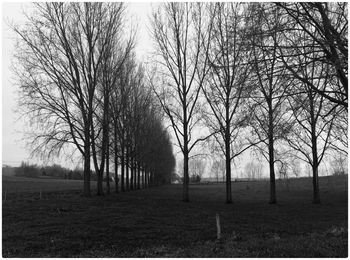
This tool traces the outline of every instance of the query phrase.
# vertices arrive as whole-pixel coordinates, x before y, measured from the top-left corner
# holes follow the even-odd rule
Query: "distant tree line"
[[[18,167],[14,167],[14,170],[15,176],[26,177],[36,178],[45,176],[46,177],[52,177],[60,179],[83,180],[83,173],[82,169],[77,168],[73,170],[63,167],[57,164],[53,164],[52,166],[39,166],[39,165],[22,162],[20,166]],[[92,173],[92,180],[97,180],[96,175],[97,174]]]
[[[91,165],[97,176],[97,195],[104,195],[103,183],[104,175],[107,179],[107,193],[110,193],[110,168],[113,163],[115,176],[121,175],[115,179],[115,192],[145,188],[170,182],[175,163],[169,136],[164,127],[162,113],[150,87],[146,83],[143,65],[137,62],[134,54],[135,38],[134,29],[127,29],[125,14],[125,5],[121,3],[55,3],[37,3],[32,15],[28,15],[26,25],[13,27],[19,38],[16,48],[16,64],[15,68],[20,88],[20,107],[26,119],[30,120],[33,130],[27,137],[34,154],[38,154],[45,158],[58,155],[73,148],[83,158],[84,196],[90,196]]]
[[[285,155],[291,155],[309,164],[312,169],[313,183],[313,203],[320,203],[318,179],[318,169],[327,152],[332,150],[347,155],[348,77],[348,25],[347,21],[348,7],[346,1],[336,3],[162,3],[158,9],[154,11],[152,19],[153,37],[155,45],[154,67],[150,76],[150,81],[160,103],[169,120],[184,158],[183,169],[184,176],[183,191],[183,201],[189,201],[189,159],[195,145],[200,142],[214,140],[211,144],[225,160],[226,182],[226,203],[232,203],[231,179],[231,165],[237,157],[250,148],[256,148],[269,163],[270,191],[270,204],[277,204],[275,168],[284,168]],[[211,132],[207,135],[199,135],[199,130],[204,124]],[[251,174],[259,174],[259,170],[251,169]]]

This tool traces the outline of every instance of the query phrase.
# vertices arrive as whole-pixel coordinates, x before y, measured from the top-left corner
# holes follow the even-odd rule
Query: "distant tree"
[[[194,174],[190,176],[190,182],[193,183],[200,183],[201,179],[202,178],[198,175],[196,175]]]
[[[181,182],[181,177],[177,174],[175,172],[173,173],[171,178],[172,182]]]
[[[261,179],[262,175],[262,164],[251,161],[252,162],[247,163],[244,168],[245,169],[245,173],[248,179]]]
[[[217,159],[212,163],[211,170],[211,171],[216,177],[217,182],[219,182],[219,178],[222,178],[223,181],[225,181],[225,161],[221,159]]]
[[[343,175],[347,174],[348,166],[348,157],[342,153],[335,153],[330,164],[332,170],[332,174],[335,175]]]
[[[292,174],[297,178],[298,177],[301,175],[301,168],[300,161],[298,160],[292,160],[290,164]]]
[[[200,177],[198,178],[201,179],[204,173],[206,166],[206,162],[204,159],[198,158],[194,158],[190,160],[189,166],[189,170],[190,176]]]
[[[20,166],[15,168],[14,173],[15,171],[15,176],[28,177],[36,178],[36,177],[40,176],[40,170],[38,166],[36,165],[30,165],[30,164],[22,161]]]

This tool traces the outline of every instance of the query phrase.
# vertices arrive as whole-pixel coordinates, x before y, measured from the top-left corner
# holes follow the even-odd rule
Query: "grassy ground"
[[[33,193],[43,191],[43,192],[66,191],[71,191],[73,190],[78,191],[82,190],[83,186],[83,180],[76,180],[56,179],[51,177],[31,178],[26,177],[6,176],[2,176],[3,184],[3,191],[7,191],[9,198],[17,195],[21,195],[21,193],[26,193],[31,192]],[[96,182],[92,181],[91,184],[92,188],[96,187]]]
[[[181,185],[173,185],[102,197],[83,198],[78,191],[43,192],[41,201],[36,193],[26,193],[21,197],[12,197],[3,202],[3,257],[346,257],[348,252],[347,219],[347,176],[335,178],[321,178],[320,183],[322,204],[316,205],[311,204],[312,194],[311,179],[290,180],[288,187],[285,182],[277,181],[278,205],[268,205],[268,182],[242,183],[233,183],[233,193],[234,203],[230,205],[224,203],[224,184],[200,185],[190,185],[190,203],[181,202],[182,190]],[[216,213],[220,214],[223,236],[222,241],[216,241],[216,231],[215,218]],[[9,185],[3,179],[3,190]]]

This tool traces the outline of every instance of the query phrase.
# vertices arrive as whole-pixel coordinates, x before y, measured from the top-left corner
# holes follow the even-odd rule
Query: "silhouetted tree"
[[[200,108],[197,104],[202,84],[206,74],[207,66],[206,59],[200,60],[204,56],[204,50],[202,43],[208,34],[203,17],[203,4],[199,3],[163,3],[157,11],[153,13],[152,22],[153,36],[156,48],[156,54],[159,59],[156,61],[160,68],[158,83],[155,87],[155,79],[151,78],[151,82],[163,109],[170,120],[172,128],[184,157],[184,172],[183,195],[183,201],[189,201],[188,187],[189,179],[188,167],[189,155],[195,144],[204,139],[200,138],[193,141],[193,131],[201,119],[199,112]]]

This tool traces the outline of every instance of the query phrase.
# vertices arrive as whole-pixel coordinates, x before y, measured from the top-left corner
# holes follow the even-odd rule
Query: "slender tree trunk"
[[[102,168],[101,167],[97,173],[98,177],[97,175],[98,179],[97,184],[97,195],[100,196],[104,195],[103,188],[103,173],[104,169]]]
[[[148,184],[149,182],[149,187],[152,187],[153,186],[152,179],[152,170],[149,171],[148,179],[149,177]]]
[[[312,166],[313,176],[313,203],[315,204],[319,204],[320,202],[319,186],[318,169],[318,165],[313,164]]]
[[[275,204],[277,203],[276,196],[275,178],[274,163],[274,148],[273,129],[273,118],[272,105],[270,101],[269,104],[269,131],[268,135],[269,142],[268,146],[269,154],[269,160],[270,180],[270,199],[269,203],[271,204]]]
[[[124,192],[125,192],[125,148],[123,143],[121,146],[121,191]]]
[[[316,126],[314,110],[314,105],[312,93],[310,95],[309,93],[310,105],[310,114],[311,122],[310,120],[311,126],[311,134],[312,156],[313,160],[312,164],[313,180],[313,203],[315,204],[319,204],[320,202],[319,186],[318,173],[318,164],[319,166],[318,160],[317,141]]]
[[[139,190],[140,189],[140,185],[141,173],[141,168],[140,163],[137,163],[137,189]]]
[[[145,188],[148,188],[148,170],[149,169],[145,168],[145,173],[144,171],[145,177]]]
[[[134,190],[134,169],[133,162],[133,158],[131,158],[130,161],[130,190]]]
[[[225,145],[226,147],[226,155],[225,153],[226,159],[226,203],[230,204],[231,202],[232,204],[232,196],[231,179],[231,165],[230,150],[230,146],[228,142],[226,141]]]
[[[226,122],[225,141],[225,148],[226,176],[226,203],[230,204],[232,201],[231,181],[231,162],[230,143],[230,124],[229,115],[230,117],[229,110],[229,93],[228,93],[226,105]]]
[[[137,167],[137,163],[135,160],[134,165],[134,190],[138,189],[137,182],[138,178],[137,177],[138,171]]]
[[[151,180],[152,186],[155,186],[156,185],[155,180],[155,174],[153,170],[151,173]]]
[[[183,187],[183,201],[185,202],[189,202],[189,177],[188,168],[189,158],[187,150],[185,153],[184,151],[184,170]],[[187,145],[186,143],[186,147],[187,149]]]
[[[126,191],[129,191],[130,190],[129,175],[129,152],[128,145],[126,148],[125,163],[126,170],[125,175],[126,173]]]
[[[89,135],[90,136],[89,132],[87,134],[85,133],[84,155],[84,191],[83,193],[85,197],[89,197],[91,196],[90,181],[90,139]],[[87,131],[89,131],[88,129]]]
[[[145,168],[142,167],[142,188],[145,189]]]
[[[107,135],[107,139],[106,156],[106,176],[107,180],[106,184],[107,188],[107,194],[110,194],[110,181],[109,177],[110,179],[109,170],[109,156],[110,158],[109,151],[109,138]]]
[[[118,169],[118,165],[117,158],[119,157],[115,156],[115,192],[118,193],[119,193],[119,186],[118,188],[119,184]]]
[[[115,122],[114,133],[114,159],[115,165],[114,163],[115,175],[115,192],[118,193],[119,193],[119,189],[118,184],[119,186],[118,169],[118,153],[117,136],[117,127]],[[117,122],[117,120],[114,121]]]

